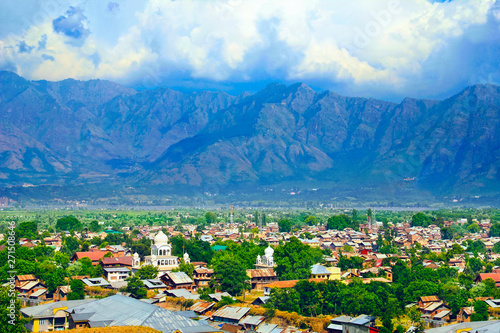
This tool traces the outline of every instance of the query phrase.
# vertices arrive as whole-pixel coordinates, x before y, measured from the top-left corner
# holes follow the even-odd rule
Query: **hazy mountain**
[[[0,182],[6,185],[23,184],[83,184],[92,183],[117,184],[182,184],[213,187],[221,191],[234,184],[249,186],[298,183],[305,187],[326,184],[359,188],[368,186],[382,189],[410,185],[436,193],[497,193],[500,162],[500,88],[493,85],[478,85],[470,87],[443,101],[421,100],[407,98],[398,104],[373,99],[346,97],[330,92],[317,93],[302,83],[289,86],[274,83],[254,95],[231,96],[222,92],[206,92],[185,94],[165,88],[139,92],[108,81],[96,80],[87,81],[65,80],[60,82],[28,81],[10,72],[0,72]]]

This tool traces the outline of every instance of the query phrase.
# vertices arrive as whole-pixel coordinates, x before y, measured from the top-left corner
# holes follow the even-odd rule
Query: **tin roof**
[[[204,321],[195,321],[160,307],[121,295],[115,295],[92,302],[69,308],[66,311],[72,316],[85,314],[91,327],[110,326],[147,326],[165,333],[171,333],[178,331],[183,333],[206,332],[220,332],[220,330],[213,328]]]
[[[276,277],[276,274],[272,268],[263,268],[261,269],[249,269],[247,270],[247,274],[250,278],[267,277]]]
[[[201,313],[206,311],[213,307],[215,304],[215,302],[198,302],[189,309],[198,313]]]
[[[258,325],[265,320],[265,317],[263,316],[246,316],[248,317],[244,317],[239,323],[241,325],[252,325],[256,326]]]
[[[180,284],[192,284],[193,282],[193,280],[184,272],[167,272],[162,276],[164,276],[168,277],[171,281],[177,285]]]
[[[212,316],[213,318],[217,317],[221,318],[237,320],[241,320],[250,310],[250,308],[246,307],[245,307],[224,306],[224,307],[216,311]]]

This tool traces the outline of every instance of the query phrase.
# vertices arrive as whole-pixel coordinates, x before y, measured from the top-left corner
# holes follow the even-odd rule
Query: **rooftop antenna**
[[[230,206],[231,211],[230,216],[230,221],[232,225],[233,222],[233,205]]]

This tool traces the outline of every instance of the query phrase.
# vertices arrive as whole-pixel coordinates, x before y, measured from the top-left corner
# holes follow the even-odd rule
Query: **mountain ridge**
[[[396,103],[370,98],[346,97],[329,91],[317,92],[301,82],[289,86],[273,82],[257,93],[233,96],[223,92],[197,92],[186,94],[167,88],[139,91],[105,80],[29,81],[11,72],[0,72],[0,185],[36,184],[83,185],[93,183],[116,185],[152,184],[183,185],[197,187],[211,186],[222,192],[241,183],[249,186],[278,185],[284,182],[319,183],[326,182],[356,189],[369,184],[384,194],[387,188],[413,187],[433,193],[480,192],[495,192],[499,182],[498,169],[500,165],[500,87],[491,84],[470,86],[442,101],[408,98]]]

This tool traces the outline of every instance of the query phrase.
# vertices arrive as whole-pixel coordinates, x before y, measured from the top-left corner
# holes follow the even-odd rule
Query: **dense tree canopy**
[[[357,221],[352,220],[350,216],[346,214],[341,214],[339,215],[335,215],[329,218],[327,222],[327,229],[342,230],[346,228],[351,228],[357,230],[359,229],[359,225]]]
[[[83,227],[82,223],[76,218],[72,216],[65,216],[67,217],[59,218],[56,223],[56,228],[63,231],[70,231],[72,230],[76,231],[80,231],[84,228]]]
[[[274,253],[274,258],[277,265],[275,271],[280,280],[309,279],[311,272],[311,266],[322,261],[322,252],[319,248],[315,248],[302,244],[296,237],[292,237],[289,242],[286,243],[277,247]]]
[[[214,271],[214,274],[212,278],[211,285],[216,289],[226,291],[233,295],[240,295],[245,290],[249,290],[250,286],[249,282],[249,278],[246,272],[246,269],[244,265],[236,255],[228,251],[223,251],[216,254],[213,259],[212,267]]]
[[[434,218],[423,213],[423,212],[419,212],[415,214],[412,217],[411,225],[414,226],[418,226],[427,227],[432,224],[434,223]]]

